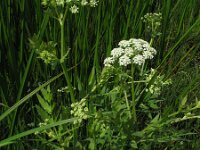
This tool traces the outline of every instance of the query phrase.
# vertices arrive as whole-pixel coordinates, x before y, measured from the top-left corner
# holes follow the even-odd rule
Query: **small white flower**
[[[108,67],[112,66],[113,62],[114,64],[114,59],[111,57],[109,57],[104,60],[104,65]]]
[[[152,47],[150,47],[149,50],[153,55],[156,55],[157,53],[157,51]]]
[[[145,58],[141,55],[135,55],[137,56],[133,57],[133,63],[140,65],[144,63],[145,62]]]
[[[119,60],[119,65],[122,66],[126,66],[130,64],[131,64],[131,60],[128,56],[124,55],[120,57]]]
[[[149,43],[141,39],[130,39],[129,41],[133,46],[136,51],[141,52],[141,51],[146,50],[147,45],[149,48]]]
[[[123,41],[120,41],[118,45],[123,48],[129,47],[130,46],[130,42],[126,40],[121,40]]]
[[[145,59],[151,59],[155,56],[149,51],[146,50],[142,52],[144,53],[142,54]]]
[[[35,123],[33,122],[29,123],[28,122],[27,126],[32,127],[36,126],[35,125]]]
[[[92,7],[96,7],[98,3],[98,1],[94,0],[90,0],[90,6]]]
[[[111,52],[111,57],[112,55],[114,59],[116,59],[123,55],[124,53],[124,49],[122,48],[114,48]]]
[[[73,14],[78,13],[78,9],[80,9],[75,5],[73,5],[70,9],[72,13],[75,13]]]
[[[134,55],[134,51],[132,47],[126,47],[124,50],[124,52],[127,56],[132,57]]]
[[[81,3],[82,6],[84,6],[88,4],[87,0],[82,0]]]

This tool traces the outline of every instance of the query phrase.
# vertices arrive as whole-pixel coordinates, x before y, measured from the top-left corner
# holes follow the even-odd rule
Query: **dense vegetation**
[[[101,0],[97,1],[93,0],[26,0],[0,0],[0,7],[0,121],[0,149],[9,149],[13,150],[34,149],[42,150],[47,149],[108,149],[175,150],[200,149],[200,93],[199,89],[200,85],[200,0]]]

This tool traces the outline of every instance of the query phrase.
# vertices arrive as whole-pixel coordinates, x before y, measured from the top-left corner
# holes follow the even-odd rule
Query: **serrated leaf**
[[[38,113],[43,121],[46,119],[49,119],[50,118],[47,112],[43,110],[40,106],[36,105],[36,108]]]
[[[140,131],[133,133],[134,136],[142,138],[143,136],[144,138],[144,132]]]
[[[44,98],[45,97],[47,96],[47,89],[46,91],[43,87],[41,90],[41,92]]]
[[[50,85],[48,85],[46,90],[49,94],[51,92],[50,87]]]
[[[160,114],[157,114],[153,119],[151,122],[152,123],[157,123],[158,122],[160,118]]]
[[[148,103],[150,108],[154,109],[158,109],[159,108],[155,102],[153,101],[149,101]]]
[[[131,148],[137,149],[138,147],[136,141],[132,140],[131,143]]]
[[[45,88],[41,89],[41,91],[43,96],[46,101],[50,103],[52,100],[52,96],[53,98],[50,88],[49,84],[47,88],[48,89],[43,89]]]
[[[49,114],[53,113],[52,112],[52,109],[50,105],[38,94],[36,94],[40,104],[45,111]]]

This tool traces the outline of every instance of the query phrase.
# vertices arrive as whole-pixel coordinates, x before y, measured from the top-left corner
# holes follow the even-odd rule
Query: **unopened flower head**
[[[167,85],[171,84],[171,79],[165,80],[164,81],[164,76],[156,75],[153,82],[149,88],[147,89],[146,90],[146,91],[151,93],[153,96],[157,96],[160,95],[162,87],[166,86]],[[148,74],[146,74],[146,82],[147,80],[146,84],[147,84],[151,81],[154,76],[156,72],[156,71],[155,69],[151,69],[151,72]]]
[[[86,99],[82,99],[80,102],[72,103],[71,105],[72,111],[71,109],[71,114],[75,117],[77,117],[77,119],[78,120],[74,121],[74,125],[75,124],[83,122],[81,121],[88,118],[88,113],[87,115],[88,111],[88,107],[86,105]]]
[[[142,21],[150,24],[154,23],[157,23],[159,26],[162,19],[162,14],[160,13],[146,13],[148,14],[144,15],[145,16],[140,19],[144,20]]]
[[[162,34],[158,31],[160,31],[161,22],[162,18],[162,14],[160,13],[148,13],[143,17],[141,18],[144,23],[145,23],[147,30],[148,31],[152,34],[152,37],[158,36]]]

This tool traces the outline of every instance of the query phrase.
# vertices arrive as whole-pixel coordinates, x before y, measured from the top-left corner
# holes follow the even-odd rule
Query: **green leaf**
[[[5,142],[1,144],[0,142],[0,147],[1,147],[12,144],[13,143],[16,143],[12,141],[12,142],[10,140],[9,142]]]
[[[149,108],[150,107],[153,109],[158,109],[159,107],[157,105],[155,101],[148,101]]]
[[[48,84],[47,89],[43,89],[45,88],[41,89],[41,91],[43,96],[45,100],[49,103],[53,100],[52,99],[53,96],[50,89],[50,84],[49,86]]]
[[[133,133],[134,136],[142,138],[143,136],[144,138],[144,132],[140,131]]]
[[[50,114],[52,113],[52,109],[50,105],[38,94],[36,94],[40,104],[41,104],[42,108]]]
[[[49,119],[50,117],[47,112],[43,110],[40,106],[36,105],[36,108],[38,113],[43,121],[46,119]]]
[[[2,114],[0,116],[0,121],[4,119],[6,117],[13,111],[16,109],[30,98],[38,92],[43,88],[60,77],[61,75],[62,77],[63,73],[61,73],[56,76],[52,78],[40,86],[24,97],[16,103]]]
[[[50,128],[61,125],[69,123],[73,123],[76,119],[77,121],[77,118],[70,118],[72,119],[63,120],[49,124],[36,128],[26,131],[10,137],[1,141],[0,142],[0,147],[2,147],[6,145],[11,144],[17,140],[28,135],[38,132],[42,132],[44,130],[50,129]]]
[[[138,147],[136,141],[132,140],[131,143],[131,148],[137,149]]]
[[[83,87],[81,82],[79,78],[80,77],[77,77],[78,89],[80,91],[82,91],[83,88],[81,87]]]
[[[90,150],[94,150],[95,148],[95,144],[94,139],[90,139],[90,143],[88,147]]]
[[[160,118],[160,114],[157,114],[151,122],[152,123],[156,123],[157,124],[159,122]]]
[[[187,94],[181,101],[179,105],[179,109],[180,111],[183,107],[184,108],[185,105],[187,101]]]
[[[196,106],[192,108],[193,110],[196,109],[200,108],[200,101],[197,101],[196,104]]]
[[[93,67],[91,72],[89,76],[89,83],[87,84],[91,85],[94,81],[95,73],[95,68]]]

